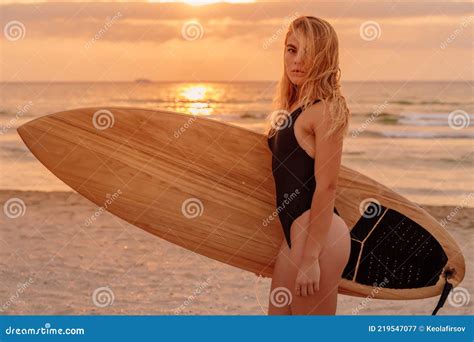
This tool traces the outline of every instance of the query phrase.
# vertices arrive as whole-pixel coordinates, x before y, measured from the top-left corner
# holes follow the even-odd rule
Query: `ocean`
[[[342,163],[376,180],[418,204],[437,205],[473,206],[472,197],[474,166],[473,140],[474,136],[474,107],[473,84],[466,82],[413,82],[386,81],[382,82],[342,82],[342,90],[352,114],[349,133],[344,143]],[[72,191],[36,160],[23,143],[16,131],[16,127],[35,118],[56,112],[75,108],[97,106],[122,106],[174,111],[205,116],[263,133],[267,116],[272,110],[271,102],[277,82],[140,82],[0,83],[1,94],[0,115],[0,162],[1,168],[0,189],[47,191]]]

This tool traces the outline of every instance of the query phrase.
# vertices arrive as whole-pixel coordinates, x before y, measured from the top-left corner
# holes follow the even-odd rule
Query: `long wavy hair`
[[[304,67],[307,71],[304,83],[297,87],[291,82],[285,70],[279,82],[273,102],[274,111],[267,117],[268,121],[267,135],[273,135],[275,122],[281,120],[281,114],[289,115],[288,111],[296,104],[304,110],[313,104],[317,98],[328,102],[329,112],[327,114],[331,116],[331,129],[326,133],[326,137],[336,132],[346,134],[348,129],[349,121],[351,114],[347,106],[346,101],[340,89],[339,45],[337,35],[333,27],[325,19],[309,16],[300,16],[290,23],[285,37],[284,46],[285,51],[289,34],[294,33],[300,43],[299,49],[305,49],[305,63],[309,63]]]

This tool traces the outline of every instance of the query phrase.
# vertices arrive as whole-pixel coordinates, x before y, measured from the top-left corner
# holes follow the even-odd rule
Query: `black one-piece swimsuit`
[[[294,127],[297,119],[303,110],[299,107],[291,113],[285,123],[276,129],[272,129],[269,135],[268,142],[269,147],[272,152],[272,168],[276,191],[276,206],[285,237],[289,247],[291,248],[291,243],[290,232],[293,221],[306,211],[311,208],[312,199],[316,186],[316,181],[314,175],[314,159],[298,144],[294,131]],[[315,104],[320,101],[319,99],[314,101]],[[337,213],[335,207],[333,212]]]

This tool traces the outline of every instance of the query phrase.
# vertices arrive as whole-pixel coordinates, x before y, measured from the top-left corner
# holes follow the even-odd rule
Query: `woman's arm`
[[[341,163],[343,143],[343,138],[342,133],[338,133],[334,134],[328,138],[324,138],[324,136],[331,126],[331,119],[327,111],[329,110],[327,102],[321,101],[311,108],[315,113],[311,115],[313,124],[313,130],[315,138],[314,144],[315,158],[315,163],[314,167],[316,182],[316,189],[313,196],[310,214],[310,221],[309,230],[303,254],[303,257],[308,260],[317,260],[326,240],[332,222],[338,176]]]
[[[327,103],[324,101],[314,105],[309,109],[315,138],[314,144],[315,158],[315,167],[316,189],[313,196],[311,205],[309,229],[305,243],[302,260],[298,270],[295,285],[295,291],[297,295],[303,296],[312,295],[319,290],[320,271],[319,260],[319,256],[326,240],[332,221],[338,175],[341,163],[343,138],[342,134],[337,133],[326,139],[325,136],[331,125],[331,119],[328,113]]]

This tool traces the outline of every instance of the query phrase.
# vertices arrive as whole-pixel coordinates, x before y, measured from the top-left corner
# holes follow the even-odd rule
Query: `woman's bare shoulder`
[[[329,106],[329,102],[323,99],[308,107],[305,111],[308,112],[308,117],[310,122],[314,129],[329,124],[329,116],[328,114],[330,109]]]

